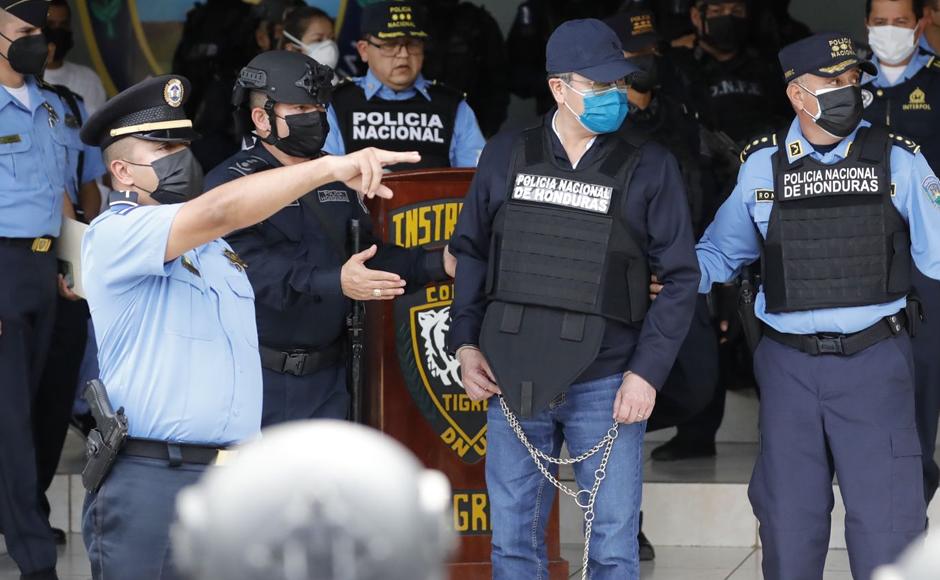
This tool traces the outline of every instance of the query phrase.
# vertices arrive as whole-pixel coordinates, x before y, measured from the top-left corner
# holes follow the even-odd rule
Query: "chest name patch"
[[[433,143],[444,144],[444,124],[440,115],[433,113],[403,112],[367,112],[357,111],[352,113],[352,139],[358,140],[404,141]]]
[[[347,192],[342,190],[318,190],[317,192],[319,201],[322,203],[333,202],[349,202],[349,198]]]
[[[573,180],[554,177],[520,173],[516,175],[511,199],[561,206],[603,214],[608,214],[613,191],[612,187],[594,184]]]
[[[880,181],[874,167],[834,167],[825,169],[816,169],[804,171],[788,172],[783,175],[783,200],[848,193],[870,193],[877,192],[880,188]]]

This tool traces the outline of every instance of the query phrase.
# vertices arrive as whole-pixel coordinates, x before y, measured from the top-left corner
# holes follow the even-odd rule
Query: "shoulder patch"
[[[761,203],[768,202],[772,202],[775,200],[774,191],[766,189],[755,189],[755,202]]]
[[[740,159],[741,163],[744,163],[750,155],[759,150],[770,147],[777,147],[777,139],[775,134],[765,134],[752,139],[743,149],[740,154]]]
[[[228,167],[228,169],[245,176],[270,168],[270,165],[262,158],[255,156],[251,156],[251,157],[237,161]]]
[[[910,154],[915,155],[920,151],[920,146],[910,139],[905,136],[894,133],[888,133],[888,136],[892,143],[892,145],[899,147],[909,152]]]

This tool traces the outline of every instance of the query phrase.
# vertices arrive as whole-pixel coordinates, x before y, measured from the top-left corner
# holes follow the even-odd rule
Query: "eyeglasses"
[[[601,83],[593,81],[576,79],[571,79],[571,83],[578,83],[589,86],[589,90],[583,92],[576,89],[569,83],[565,83],[573,90],[583,96],[587,93],[594,95],[601,95],[612,91],[627,92],[628,84],[626,79],[620,79],[616,81],[607,83]]]
[[[402,41],[390,42],[379,44],[374,42],[370,39],[365,39],[368,44],[378,49],[382,56],[391,57],[397,56],[400,52],[402,47],[404,47],[408,55],[414,56],[423,54],[425,49],[424,41],[417,39],[407,39]]]

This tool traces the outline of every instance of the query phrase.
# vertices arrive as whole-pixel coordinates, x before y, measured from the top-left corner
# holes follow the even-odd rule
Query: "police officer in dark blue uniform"
[[[408,250],[383,244],[372,235],[369,215],[358,194],[341,183],[328,183],[258,225],[231,234],[226,239],[249,265],[247,273],[254,288],[265,394],[262,425],[307,418],[347,418],[348,405],[344,342],[349,300],[386,300],[447,277],[443,265],[443,251]],[[300,53],[272,51],[256,56],[241,72],[234,96],[243,133],[254,140],[254,146],[235,155],[208,173],[206,188],[286,165],[295,165],[324,155],[320,151],[329,130],[324,111],[331,98],[332,69]],[[365,250],[350,257],[346,245],[349,220],[360,220]]]
[[[76,161],[82,149],[75,119],[66,102],[40,79],[48,54],[48,45],[40,30],[46,19],[48,4],[42,0],[1,0],[0,5],[0,205],[0,317],[0,373],[4,403],[0,404],[0,525],[9,553],[26,579],[55,579],[56,552],[52,532],[40,508],[33,418],[40,378],[50,343],[55,317],[57,289],[57,263],[53,249],[54,239],[59,235],[63,212],[73,210],[66,193],[76,191]]]
[[[209,464],[218,463],[222,449],[259,435],[262,411],[262,384],[253,291],[242,260],[220,236],[265,220],[309,191],[339,180],[368,194],[392,195],[380,182],[384,165],[418,160],[417,154],[364,150],[351,155],[314,160],[225,184],[203,194],[202,171],[188,145],[196,136],[183,108],[190,87],[186,78],[170,75],[148,79],[117,95],[91,117],[81,132],[84,142],[102,147],[114,186],[125,190],[110,194],[110,208],[90,224],[82,244],[83,279],[99,347],[100,371],[111,407],[124,409],[129,437],[99,489],[93,481],[83,508],[83,534],[95,578],[177,579],[170,552],[169,530],[178,490],[196,481]]]
[[[569,20],[557,28],[546,45],[548,84],[557,105],[536,128],[499,134],[486,147],[450,245],[459,262],[448,345],[460,359],[462,383],[472,400],[491,399],[488,408],[486,474],[493,526],[493,579],[547,577],[544,531],[553,496],[537,463],[552,462],[564,440],[576,461],[574,469],[580,493],[567,489],[586,510],[586,544],[582,574],[596,580],[639,578],[637,537],[642,478],[642,444],[646,423],[688,328],[694,311],[698,277],[682,176],[671,153],[652,141],[635,146],[617,134],[628,112],[625,77],[638,69],[624,59],[618,36],[599,19]],[[667,290],[650,307],[647,284],[651,270],[667,280]]]
[[[921,449],[915,422],[914,372],[909,331],[914,335],[920,318],[915,304],[908,302],[912,263],[931,278],[940,278],[940,183],[913,141],[862,120],[861,71],[875,72],[870,62],[858,60],[853,40],[841,34],[819,34],[785,47],[779,54],[789,98],[797,117],[787,130],[755,138],[742,154],[744,162],[735,188],[696,247],[702,275],[699,291],[708,292],[713,282],[727,282],[746,264],[762,259],[762,286],[754,303],[754,313],[763,323],[764,335],[754,355],[755,374],[761,389],[760,427],[761,447],[748,493],[760,526],[766,580],[822,579],[828,545],[835,473],[846,508],[846,542],[854,578],[869,578],[876,567],[893,561],[926,527],[926,506],[922,491]]]
[[[904,135],[920,145],[924,157],[935,172],[940,167],[940,58],[917,45],[923,25],[921,0],[869,0],[866,4],[869,39],[874,55],[873,61],[878,68],[877,75],[868,78],[863,96],[869,101],[863,117],[868,121]],[[926,276],[915,267],[912,272],[914,286],[926,312],[931,316],[913,341],[917,400],[918,427],[923,454],[926,500],[929,504],[940,482],[940,469],[934,459],[940,408],[940,323],[933,313],[940,313],[940,284]]]

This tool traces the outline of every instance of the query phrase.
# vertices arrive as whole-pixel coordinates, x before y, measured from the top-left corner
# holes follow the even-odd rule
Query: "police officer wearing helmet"
[[[346,385],[344,332],[349,300],[386,300],[424,286],[429,281],[446,279],[441,251],[410,250],[384,245],[372,235],[369,216],[357,192],[341,183],[328,183],[310,191],[308,195],[255,226],[239,230],[226,238],[236,252],[249,264],[248,277],[254,289],[265,396],[262,425],[307,418],[347,418],[349,398]],[[207,189],[274,168],[299,164],[322,156],[321,148],[329,130],[324,109],[331,99],[331,69],[298,52],[270,51],[257,56],[241,71],[233,98],[242,132],[255,138],[253,146],[234,155],[210,172],[206,180]],[[361,220],[363,251],[350,257],[347,244],[350,219]]]
[[[176,558],[189,580],[442,580],[446,577],[445,564],[457,545],[451,510],[452,496],[449,483],[442,473],[427,469],[404,446],[376,430],[345,422],[321,420],[291,423],[266,430],[263,439],[245,446],[224,468],[207,473],[197,485],[183,491],[177,503],[177,522],[172,533]]]
[[[83,513],[83,534],[95,578],[132,578],[146,580],[177,578],[169,555],[169,528],[175,496],[182,487],[194,483],[225,447],[255,437],[261,428],[262,382],[252,288],[245,272],[245,262],[219,237],[262,221],[309,191],[327,182],[342,181],[369,194],[392,195],[380,182],[383,165],[418,159],[416,154],[364,150],[349,156],[318,159],[223,185],[203,194],[203,175],[188,145],[196,136],[183,108],[191,86],[186,78],[170,75],[148,79],[120,93],[89,119],[81,134],[85,143],[102,147],[115,190],[109,195],[110,207],[89,226],[82,244],[83,279],[99,347],[100,372],[112,407],[125,409],[129,438],[100,489],[87,493]]]
[[[594,579],[639,578],[637,537],[642,478],[642,442],[646,423],[690,323],[696,300],[697,269],[682,176],[671,153],[653,142],[634,147],[617,134],[628,110],[624,78],[637,69],[624,59],[617,35],[599,19],[566,21],[555,30],[547,44],[548,83],[557,105],[536,128],[499,134],[486,146],[450,246],[459,263],[448,346],[458,354],[464,388],[473,400],[489,399],[486,474],[493,526],[494,579],[547,577],[544,531],[552,501],[547,485],[529,452],[550,463],[565,439],[572,456],[587,455],[575,465],[579,504],[588,509],[584,575]],[[647,289],[651,270],[667,281],[667,290],[650,306]]]
[[[366,5],[361,12],[361,39],[356,44],[360,57],[369,67],[366,75],[337,85],[328,114],[331,131],[323,148],[327,153],[340,154],[371,146],[399,151],[414,150],[421,152],[422,160],[416,167],[440,168],[447,167],[474,167],[485,143],[474,113],[461,94],[450,88],[425,78],[421,73],[424,57],[425,44],[429,38],[423,9],[409,0],[385,0]]]
[[[940,166],[940,135],[936,132],[940,124],[940,58],[916,45],[926,23],[922,16],[921,0],[869,0],[866,5],[869,42],[874,53],[873,61],[878,69],[876,77],[867,77],[863,97],[869,101],[863,117],[873,124],[886,126],[889,130],[903,135],[917,143],[931,168],[936,172]],[[925,498],[929,505],[940,481],[940,469],[934,459],[938,421],[940,417],[940,358],[937,354],[940,343],[940,323],[925,324],[913,342],[917,401],[916,408],[925,472]],[[940,285],[914,268],[912,272],[914,286],[926,312],[940,312]]]
[[[9,553],[25,579],[55,579],[56,550],[52,531],[40,505],[43,486],[37,475],[37,447],[46,448],[37,438],[46,407],[38,408],[40,381],[54,329],[57,303],[57,266],[54,249],[63,216],[76,217],[69,195],[76,195],[81,185],[89,184],[103,170],[98,151],[88,150],[85,165],[79,172],[78,161],[83,151],[78,131],[79,121],[63,94],[40,80],[48,54],[48,43],[40,31],[46,21],[48,3],[42,0],[0,0],[0,271],[0,375],[3,386],[3,403],[0,407],[0,522]],[[58,293],[68,293],[60,276]]]
[[[925,503],[922,491],[921,449],[915,425],[914,372],[909,334],[914,334],[920,317],[915,304],[907,302],[912,263],[931,278],[940,278],[940,183],[913,141],[862,120],[863,108],[859,75],[875,72],[871,63],[859,60],[850,37],[834,33],[818,34],[785,47],[778,57],[788,83],[786,94],[798,116],[785,131],[755,138],[741,155],[744,162],[735,188],[696,247],[702,274],[699,292],[706,293],[714,282],[729,281],[744,265],[762,259],[762,286],[755,301],[755,314],[763,323],[764,335],[754,355],[755,374],[761,390],[760,428],[761,448],[749,489],[763,544],[763,572],[766,579],[822,578],[830,530],[833,474],[837,474],[846,509],[846,538],[853,578],[869,578],[876,566],[890,562],[925,529]]]

